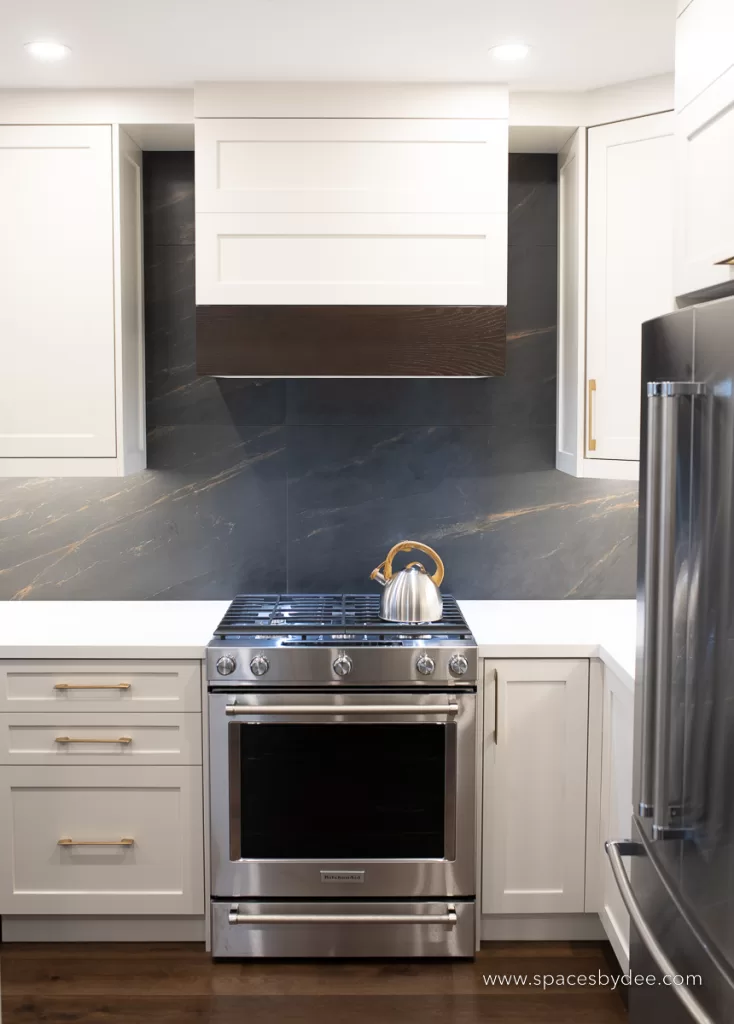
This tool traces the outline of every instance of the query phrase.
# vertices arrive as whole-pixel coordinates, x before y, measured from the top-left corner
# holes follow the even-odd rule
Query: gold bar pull
[[[494,694],[495,706],[494,710],[495,722],[494,737],[495,745],[498,745],[499,729],[499,679],[496,667],[494,670],[494,678],[495,690]]]
[[[132,743],[132,737],[127,736],[123,736],[116,738],[79,738],[64,736],[58,736],[54,739],[57,744],[86,743],[121,744],[128,744]]]
[[[126,690],[131,687],[131,683],[105,684],[80,684],[58,683],[53,687],[57,690],[74,690],[97,689],[107,689]]]
[[[597,384],[595,379],[589,379],[588,384],[588,406],[587,410],[588,422],[588,451],[596,451],[597,445],[596,439],[594,438],[593,423],[592,414],[593,416],[593,394],[597,389]]]
[[[135,843],[134,838],[122,838],[116,841],[76,841],[71,838],[63,837],[58,840],[57,845],[66,847],[79,846],[130,847]]]

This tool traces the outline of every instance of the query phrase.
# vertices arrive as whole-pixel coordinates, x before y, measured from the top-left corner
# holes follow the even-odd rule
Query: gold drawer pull
[[[132,737],[127,736],[123,736],[116,738],[79,738],[64,736],[59,736],[54,739],[57,744],[86,743],[121,744],[128,744],[132,743]]]
[[[587,409],[588,425],[588,451],[596,451],[597,443],[594,436],[593,413],[593,396],[597,389],[597,384],[595,379],[589,379],[588,384],[588,405]]]
[[[58,683],[53,687],[57,690],[74,690],[97,689],[109,689],[126,690],[131,687],[131,683],[105,684],[80,684]]]
[[[117,847],[129,847],[134,845],[134,838],[122,838],[117,841],[76,841],[71,838],[63,837],[58,840],[57,845],[66,847],[77,846],[94,846]]]

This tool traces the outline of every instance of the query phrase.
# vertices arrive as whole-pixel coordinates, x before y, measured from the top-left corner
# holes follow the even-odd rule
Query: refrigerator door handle
[[[605,843],[605,848],[617,886],[632,923],[660,972],[671,979],[681,976],[660,945],[645,920],[633,891],[621,857],[638,855],[644,852],[642,844],[627,840],[610,840]],[[686,1008],[695,1024],[716,1024],[716,1022],[703,1008],[687,986],[674,984],[669,986]]]
[[[684,831],[670,819],[670,740],[672,655],[673,643],[672,626],[676,583],[674,565],[678,478],[678,425],[681,399],[691,399],[705,394],[706,386],[696,382],[648,382],[648,470],[646,484],[645,560],[644,653],[642,686],[641,759],[639,805],[640,817],[652,817],[652,835],[654,839],[680,838]]]

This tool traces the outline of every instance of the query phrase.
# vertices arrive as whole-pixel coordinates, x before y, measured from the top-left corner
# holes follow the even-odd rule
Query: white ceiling
[[[672,71],[676,0],[115,0],[0,0],[0,88],[190,87],[195,80],[270,80],[510,81],[516,89],[581,90]],[[60,64],[44,65],[27,55],[22,44],[46,37],[70,45],[73,54]],[[487,54],[491,45],[519,39],[533,46],[530,58],[519,64],[500,63]]]

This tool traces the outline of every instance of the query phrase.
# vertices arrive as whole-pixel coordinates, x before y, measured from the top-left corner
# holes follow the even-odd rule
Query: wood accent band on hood
[[[203,375],[269,377],[327,376],[490,376],[505,374],[506,306],[361,306],[317,305],[302,306],[202,305],[196,307],[197,373]]]

